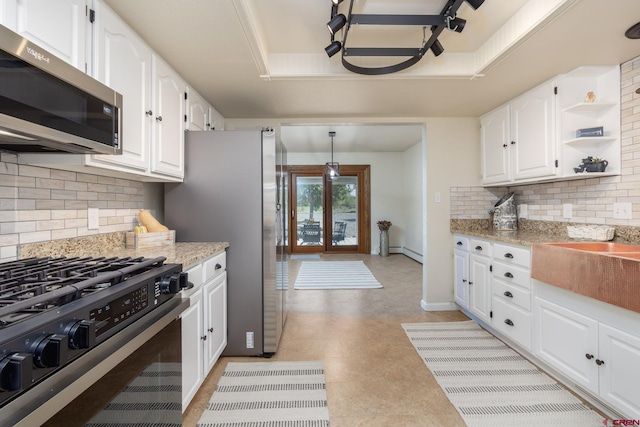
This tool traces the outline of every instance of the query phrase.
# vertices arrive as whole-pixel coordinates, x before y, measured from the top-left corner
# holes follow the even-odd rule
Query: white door
[[[598,357],[598,322],[582,315],[540,298],[536,297],[534,303],[535,334],[534,343],[535,354],[565,375],[586,389],[594,393],[598,393],[598,367],[595,362]]]
[[[548,82],[511,101],[511,128],[510,132],[512,144],[511,145],[512,152],[513,178],[515,180],[539,177],[552,176],[556,174],[555,159],[555,140],[554,136],[555,128],[555,106],[554,82]]]
[[[599,328],[599,351],[597,360],[601,363],[598,368],[600,372],[600,396],[624,415],[632,419],[640,419],[640,392],[638,388],[640,381],[640,338],[600,323]]]
[[[455,283],[454,292],[454,301],[464,308],[469,308],[469,285],[468,281],[469,269],[469,255],[466,251],[454,250],[454,279]]]
[[[17,0],[17,7],[16,32],[45,49],[59,58],[71,64],[84,72],[88,71],[85,66],[87,51],[87,25],[88,19],[86,15],[87,7],[87,0]]]
[[[507,104],[489,113],[481,118],[481,142],[482,174],[482,183],[486,184],[503,182],[507,182],[511,179],[510,172],[510,159],[509,154],[510,150],[509,127],[509,105]]]
[[[187,130],[194,131],[202,131],[209,130],[209,105],[200,94],[188,86],[187,91]]]
[[[184,141],[185,119],[185,102],[186,84],[174,70],[170,68],[166,62],[154,54],[152,58],[154,70],[153,76],[154,80],[153,86],[155,99],[154,118],[154,135],[152,139],[152,162],[151,166],[152,172],[182,178],[184,174]]]
[[[490,315],[491,309],[490,274],[490,258],[471,254],[469,258],[469,307],[470,311],[489,324],[491,323],[491,319]]]
[[[126,170],[129,168],[148,173],[150,163],[149,154],[149,145],[151,129],[151,93],[151,52],[147,45],[112,11],[100,1],[96,5],[94,68],[95,72],[94,77],[123,95],[123,133],[122,140],[123,152],[121,156],[93,156],[94,160],[121,166]]]
[[[207,285],[206,284],[204,290],[205,296],[205,324],[207,339],[205,343],[206,348],[205,355],[205,377],[213,366],[226,346],[227,340],[227,291],[226,272]]]
[[[198,390],[204,379],[203,344],[203,338],[205,335],[203,331],[203,306],[202,291],[200,290],[190,296],[190,307],[182,313],[181,318],[182,354],[182,410],[184,411]]]

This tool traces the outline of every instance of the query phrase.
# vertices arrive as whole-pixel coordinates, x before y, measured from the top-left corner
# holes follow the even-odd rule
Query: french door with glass
[[[289,166],[291,189],[291,222],[290,245],[293,253],[316,253],[321,252],[350,253],[370,253],[369,178],[369,166],[350,166],[340,165],[340,176],[332,181],[324,172],[324,166]]]

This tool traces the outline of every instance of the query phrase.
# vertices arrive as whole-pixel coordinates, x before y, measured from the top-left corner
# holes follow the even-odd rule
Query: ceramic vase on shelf
[[[389,237],[388,230],[380,230],[380,250],[379,252],[381,256],[389,256]]]

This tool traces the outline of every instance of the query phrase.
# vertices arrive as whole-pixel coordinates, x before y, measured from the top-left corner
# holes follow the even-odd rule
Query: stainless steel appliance
[[[0,134],[0,148],[17,152],[122,154],[121,130],[122,122],[122,96],[113,90],[33,43],[0,25]]]
[[[276,351],[286,316],[285,300],[287,287],[286,236],[286,151],[272,130],[243,130],[239,131],[207,131],[187,132],[185,140],[185,175],[183,184],[165,184],[164,222],[171,229],[175,229],[177,241],[227,241],[231,244],[227,250],[228,293],[228,343],[223,355],[270,355]]]
[[[117,364],[146,341],[139,338],[157,331],[160,326],[165,326],[178,316],[190,303],[175,295],[189,284],[180,264],[164,264],[165,258],[63,258],[33,258],[0,264],[0,425],[20,425],[24,418],[46,407],[44,418],[48,418],[92,384],[85,375],[102,376],[106,366]],[[35,425],[35,421],[28,421],[25,425]]]

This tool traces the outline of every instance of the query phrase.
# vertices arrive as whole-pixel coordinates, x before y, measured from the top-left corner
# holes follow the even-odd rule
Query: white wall
[[[423,266],[423,275],[424,285],[422,307],[427,310],[456,309],[453,303],[453,260],[452,237],[450,231],[450,201],[449,190],[451,186],[479,185],[480,177],[480,135],[478,118],[435,118],[426,120],[426,179],[427,183],[426,254],[426,262]],[[440,203],[435,202],[436,193],[440,193]]]
[[[424,230],[423,223],[423,173],[424,157],[422,152],[424,143],[420,142],[415,145],[403,153],[404,177],[404,186],[405,196],[403,202],[404,218],[403,223],[405,228],[404,237],[404,253],[409,256],[422,262],[423,250]]]
[[[405,192],[405,181],[404,176],[406,168],[403,153],[398,152],[384,153],[334,153],[334,160],[340,164],[361,165],[371,165],[371,171],[371,247],[372,253],[379,253],[379,231],[376,223],[380,220],[389,220],[393,224],[390,230],[390,248],[400,248],[405,245],[406,225],[405,205],[407,200]],[[330,160],[330,153],[288,153],[288,165],[321,165]]]

